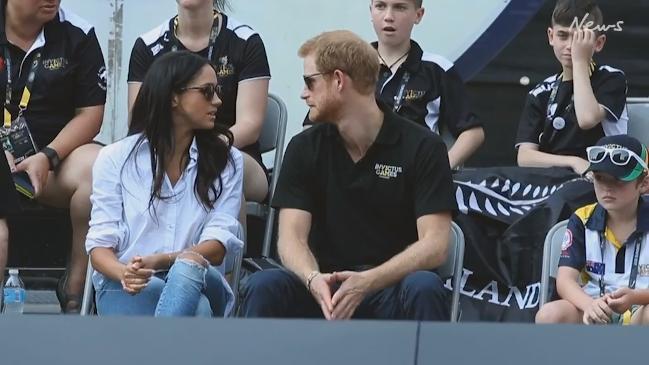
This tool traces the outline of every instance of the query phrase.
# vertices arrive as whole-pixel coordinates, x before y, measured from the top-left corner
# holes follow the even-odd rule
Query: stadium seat
[[[459,301],[461,286],[461,279],[463,271],[463,266],[465,246],[465,240],[463,232],[455,222],[452,222],[448,256],[446,262],[441,266],[437,270],[438,275],[443,278],[451,278],[452,282],[452,291],[451,314],[450,322],[458,322],[461,314]]]
[[[562,245],[568,221],[567,219],[554,225],[547,233],[544,243],[541,280],[540,287],[540,291],[539,308],[546,303],[547,303],[551,293],[549,293],[549,285],[550,277],[556,278],[561,250]]]
[[[262,131],[259,140],[259,144],[261,153],[274,152],[273,167],[271,171],[271,183],[269,189],[268,203],[271,201],[275,190],[283,157],[286,127],[287,123],[287,109],[285,104],[281,98],[273,94],[269,94],[267,108]],[[261,257],[269,257],[272,240],[273,229],[277,212],[267,203],[247,202],[247,214],[261,218],[265,220]]]
[[[628,131],[627,134],[636,138],[646,145],[649,145],[649,97],[643,98],[627,98],[627,108],[629,119]]]

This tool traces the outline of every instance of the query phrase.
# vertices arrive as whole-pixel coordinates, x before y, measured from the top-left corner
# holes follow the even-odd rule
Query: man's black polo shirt
[[[516,149],[523,143],[532,143],[538,145],[540,151],[553,154],[575,156],[586,158],[586,147],[594,145],[602,136],[609,135],[626,134],[628,121],[626,102],[627,83],[624,73],[620,70],[604,65],[596,65],[595,70],[591,76],[591,83],[595,97],[598,103],[603,106],[606,112],[605,120],[595,127],[588,130],[582,130],[578,124],[573,100],[573,81],[562,81],[556,74],[546,79],[529,92],[519,125],[516,141]],[[547,115],[550,98],[553,88],[558,82],[558,87],[555,100],[550,107],[551,118]],[[553,122],[557,117],[562,117],[565,124]],[[563,127],[558,129],[554,126]]]
[[[77,108],[104,105],[106,98],[106,70],[102,53],[93,27],[80,17],[62,8],[54,19],[46,24],[30,50],[26,52],[7,41],[5,31],[5,7],[0,5],[0,98],[4,107],[7,78],[7,69],[3,51],[7,46],[11,54],[13,100],[8,109],[15,118],[26,81],[34,56],[41,51],[41,62],[37,70],[29,104],[24,114],[38,148],[46,147],[74,116]]]
[[[469,110],[464,85],[452,62],[438,55],[423,51],[416,41],[411,40],[411,46],[407,57],[403,64],[393,74],[386,64],[381,63],[380,71],[375,93],[377,99],[394,108],[402,86],[405,82],[401,105],[398,109],[398,114],[438,134],[443,130],[448,130],[456,139],[463,131],[483,125]],[[303,125],[311,125],[307,114]],[[379,43],[375,42],[371,45],[376,49]]]
[[[351,159],[335,126],[327,123],[319,123],[292,138],[287,148],[272,205],[281,208],[294,208],[310,212],[312,216],[310,245],[323,271],[350,269],[366,265],[378,266],[403,250],[418,239],[416,219],[424,215],[455,210],[456,206],[446,148],[440,137],[421,127],[393,113],[388,106],[380,106],[385,114],[384,121],[376,140],[361,160],[355,164]]]

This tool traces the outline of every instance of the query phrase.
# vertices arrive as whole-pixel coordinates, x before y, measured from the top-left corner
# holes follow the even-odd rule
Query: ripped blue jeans
[[[170,316],[223,316],[228,302],[232,294],[220,272],[214,267],[209,264],[207,268],[188,259],[177,259],[168,272],[161,272],[152,277],[148,284],[142,291],[135,295],[130,295],[122,289],[121,283],[105,278],[101,284],[96,285],[96,299],[98,315],[103,316]]]

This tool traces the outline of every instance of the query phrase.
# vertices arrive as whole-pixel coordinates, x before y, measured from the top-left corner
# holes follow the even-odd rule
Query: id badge
[[[25,118],[21,115],[12,121],[10,128],[0,127],[0,139],[3,148],[14,156],[14,163],[18,164],[26,158],[36,153],[37,149]]]

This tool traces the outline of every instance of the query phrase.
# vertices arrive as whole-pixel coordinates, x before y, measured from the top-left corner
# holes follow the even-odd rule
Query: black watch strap
[[[55,170],[56,170],[60,163],[60,159],[58,153],[53,149],[49,147],[44,147],[39,151],[46,155],[49,161],[50,166],[50,170],[54,171]]]

